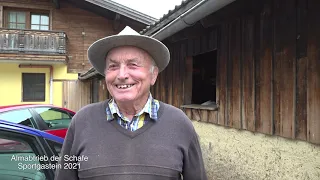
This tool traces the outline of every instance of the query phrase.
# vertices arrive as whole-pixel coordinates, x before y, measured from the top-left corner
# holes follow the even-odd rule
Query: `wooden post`
[[[3,16],[4,18],[3,13],[3,6],[0,6],[0,28],[4,27],[3,22]]]
[[[186,58],[186,65],[185,72],[184,89],[184,102],[182,102],[186,105],[187,104],[191,104],[192,102],[192,87],[193,65],[193,58],[190,56]]]

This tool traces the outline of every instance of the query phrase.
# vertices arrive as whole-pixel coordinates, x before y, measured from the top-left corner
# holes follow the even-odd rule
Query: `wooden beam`
[[[52,1],[54,4],[56,8],[56,9],[60,9],[60,4],[59,0],[52,0]]]
[[[185,61],[186,65],[184,80],[184,104],[191,104],[192,102],[192,88],[193,66],[193,60],[192,56],[188,56]]]
[[[4,27],[4,23],[3,25],[4,22],[3,21],[3,6],[0,6],[0,28]]]

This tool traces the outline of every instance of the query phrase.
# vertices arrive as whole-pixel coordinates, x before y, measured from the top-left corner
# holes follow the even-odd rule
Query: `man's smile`
[[[130,88],[136,84],[123,84],[121,85],[114,85],[119,89],[125,89]]]

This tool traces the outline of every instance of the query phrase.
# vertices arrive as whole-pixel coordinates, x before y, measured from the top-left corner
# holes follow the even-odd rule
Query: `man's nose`
[[[125,66],[121,66],[118,74],[118,79],[123,80],[124,79],[128,79],[128,74],[127,67]]]

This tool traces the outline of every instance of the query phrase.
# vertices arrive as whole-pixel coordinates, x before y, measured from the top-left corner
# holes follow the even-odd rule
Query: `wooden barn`
[[[293,139],[297,139],[313,143],[320,144],[320,43],[320,23],[318,17],[320,13],[320,3],[316,0],[235,0],[209,1],[191,0],[185,1],[154,24],[145,28],[141,33],[161,40],[169,47],[171,54],[171,61],[168,67],[160,74],[156,83],[152,89],[152,93],[155,98],[183,109],[190,119],[207,123],[211,123],[223,126]],[[106,91],[103,77],[92,70],[81,75],[80,79],[90,79],[94,82],[92,88],[92,102],[104,100],[109,97]]]

